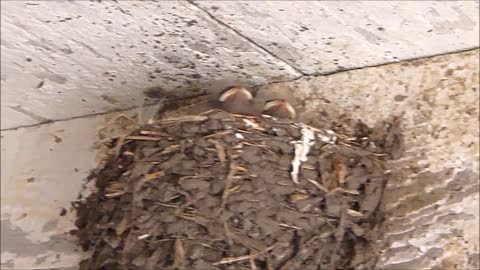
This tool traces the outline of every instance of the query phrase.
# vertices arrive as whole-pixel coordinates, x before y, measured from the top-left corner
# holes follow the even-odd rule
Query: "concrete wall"
[[[154,85],[186,96],[204,91],[212,81],[222,78],[233,78],[249,86],[296,79],[306,75],[316,75],[467,49],[479,46],[479,1],[432,2],[428,1],[393,1],[263,2],[191,1],[185,2],[97,1],[1,1],[1,111],[2,115],[1,130],[135,107],[144,103],[143,90]]]

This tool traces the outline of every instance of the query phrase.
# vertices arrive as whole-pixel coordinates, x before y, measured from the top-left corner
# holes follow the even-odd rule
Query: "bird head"
[[[285,100],[283,99],[276,99],[274,100],[270,100],[266,102],[263,109],[263,113],[277,118],[288,119],[294,119],[296,116],[296,112],[292,105]]]

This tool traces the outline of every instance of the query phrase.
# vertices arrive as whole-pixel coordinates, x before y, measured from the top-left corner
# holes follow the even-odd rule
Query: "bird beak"
[[[280,99],[275,100],[267,101],[264,106],[263,112],[268,115],[279,118],[288,119],[294,119],[296,116],[296,112],[294,108],[287,101]]]
[[[242,101],[254,99],[251,93],[247,89],[240,87],[232,87],[223,92],[219,97],[219,101],[223,103],[236,100],[240,100]]]

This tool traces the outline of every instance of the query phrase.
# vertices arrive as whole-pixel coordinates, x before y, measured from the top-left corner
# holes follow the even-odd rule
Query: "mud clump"
[[[184,116],[158,120],[153,124],[144,126],[130,134],[109,141],[110,155],[102,167],[92,172],[90,179],[96,185],[93,194],[75,204],[77,215],[75,234],[84,250],[91,251],[91,256],[80,263],[80,269],[260,269],[276,270],[297,269],[372,269],[376,263],[375,243],[382,218],[380,203],[387,178],[383,164],[390,155],[385,151],[392,148],[392,128],[369,129],[361,124],[349,134],[337,134],[331,131],[313,128],[299,123],[267,117],[258,118],[234,115],[219,111],[212,111],[202,115]]]

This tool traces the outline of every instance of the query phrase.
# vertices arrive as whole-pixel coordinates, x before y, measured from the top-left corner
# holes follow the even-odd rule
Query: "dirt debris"
[[[91,173],[90,181],[94,181],[96,189],[86,199],[73,203],[77,213],[75,234],[84,250],[91,250],[91,256],[80,263],[80,269],[254,269],[276,270],[297,269],[372,269],[376,263],[375,241],[383,214],[379,206],[388,176],[383,165],[386,159],[398,156],[401,150],[401,135],[398,128],[398,119],[389,120],[372,129],[359,123],[344,134],[265,116],[257,118],[230,114],[215,110],[200,115],[165,118],[139,128],[130,134],[112,139],[106,143],[110,151],[104,165]],[[313,139],[305,139],[305,128],[313,132]],[[296,151],[304,155],[294,163]],[[297,147],[309,147],[306,153]],[[295,169],[296,178],[291,177]]]

